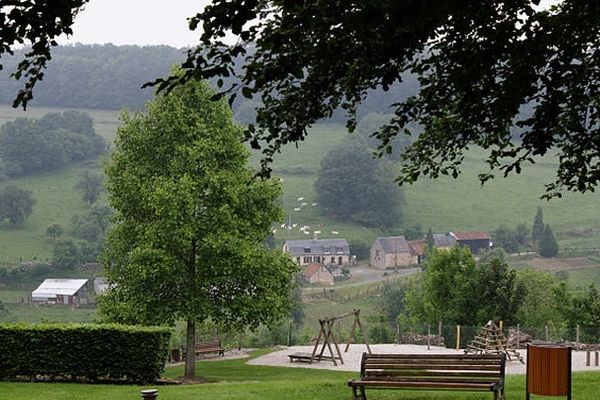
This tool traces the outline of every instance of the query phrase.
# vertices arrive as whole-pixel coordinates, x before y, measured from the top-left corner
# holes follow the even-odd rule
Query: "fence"
[[[536,327],[518,325],[514,326],[502,326],[502,332],[508,341],[510,347],[526,348],[526,343],[533,341],[554,342],[569,342],[577,349],[590,348],[600,348],[600,327],[593,327],[577,325],[573,327],[557,326],[549,324]],[[440,332],[446,347],[465,349],[481,331],[483,326],[463,326],[455,324],[439,324],[419,324],[408,328],[397,327],[397,332],[404,333],[404,338],[413,335],[417,338],[431,336],[431,344],[435,343]]]

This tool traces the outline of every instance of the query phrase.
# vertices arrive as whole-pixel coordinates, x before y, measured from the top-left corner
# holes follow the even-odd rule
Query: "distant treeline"
[[[123,107],[141,108],[152,95],[153,88],[140,89],[144,83],[169,74],[171,66],[183,61],[183,50],[167,46],[117,46],[109,44],[106,45],[78,45],[57,47],[52,50],[52,58],[42,81],[37,84],[34,90],[34,99],[29,103],[33,106],[45,106],[69,108],[118,109]],[[11,104],[21,84],[9,76],[15,69],[16,65],[23,57],[23,51],[15,52],[15,57],[3,59],[4,70],[0,72],[0,104]]]
[[[12,177],[46,170],[50,170],[62,167],[68,163],[93,158],[107,150],[106,142],[95,132],[92,119],[89,114],[75,111],[66,111],[62,113],[49,113],[39,119],[19,118],[4,124],[0,129],[0,176],[4,174]]]
[[[43,80],[36,85],[32,106],[46,106],[68,108],[117,109],[124,107],[136,109],[142,108],[145,102],[150,99],[153,93],[153,88],[140,89],[143,84],[169,74],[172,66],[183,62],[185,50],[167,46],[118,46],[107,44],[105,45],[78,45],[58,47],[52,50],[52,59],[49,63]],[[414,76],[406,76],[402,85],[394,86],[387,92],[380,90],[373,90],[360,109],[360,114],[365,115],[369,113],[390,113],[389,105],[416,93],[418,89],[418,83]],[[4,70],[0,72],[0,104],[11,104],[21,84],[10,77],[22,55],[22,51],[18,51],[12,58],[3,59]],[[234,111],[239,122],[248,123],[254,118],[254,109],[258,103],[239,97],[234,106]],[[341,121],[344,114],[340,112],[334,115],[334,120]]]

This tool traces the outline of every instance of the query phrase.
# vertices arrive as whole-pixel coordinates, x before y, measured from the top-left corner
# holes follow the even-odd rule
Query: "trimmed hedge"
[[[100,379],[105,380],[123,380],[128,382],[145,383],[156,381],[163,372],[168,352],[168,346],[171,330],[167,328],[131,326],[104,324],[0,324],[0,379],[8,380],[24,377],[47,377],[51,379],[63,379],[96,381]]]

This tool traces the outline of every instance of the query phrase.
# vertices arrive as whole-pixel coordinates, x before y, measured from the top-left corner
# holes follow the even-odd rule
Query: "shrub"
[[[65,378],[95,381],[99,379],[146,383],[156,381],[164,369],[167,356],[168,346],[171,331],[167,328],[114,325],[50,324],[27,325],[23,324],[2,324],[0,328],[0,379],[14,379],[20,376],[47,376],[51,378]]]

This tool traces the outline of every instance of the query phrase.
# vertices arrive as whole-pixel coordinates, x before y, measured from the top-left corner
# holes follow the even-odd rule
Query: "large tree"
[[[282,218],[282,211],[274,204],[281,190],[277,181],[257,179],[246,166],[249,153],[241,143],[241,131],[231,122],[231,114],[226,104],[209,100],[214,94],[205,82],[195,81],[179,87],[168,95],[161,95],[149,104],[145,114],[123,114],[115,143],[115,149],[106,168],[106,184],[110,203],[115,211],[113,228],[109,234],[103,260],[107,276],[114,288],[103,302],[103,314],[111,320],[144,323],[170,323],[182,318],[187,324],[185,376],[191,379],[195,374],[195,324],[209,319],[232,328],[255,327],[287,314],[292,303],[289,296],[295,264],[279,250],[268,249],[262,243],[270,233],[272,223]]]
[[[367,225],[385,228],[400,223],[402,218],[402,208],[404,204],[404,192],[393,183],[393,175],[391,162],[384,162],[372,158],[372,151],[366,139],[361,137],[346,140],[326,154],[321,163],[321,167],[314,185],[318,201],[322,207],[327,208],[327,213],[337,218],[348,219]]]
[[[97,201],[102,191],[103,187],[102,188],[103,177],[102,175],[89,170],[84,170],[80,175],[80,179],[74,187],[82,191],[82,198],[87,204],[91,205]]]
[[[592,191],[600,180],[600,94],[600,3],[596,0],[563,0],[548,10],[541,7],[539,0],[348,1],[341,1],[215,0],[189,21],[190,29],[202,28],[201,43],[190,50],[182,66],[186,73],[155,81],[161,90],[171,88],[191,79],[215,78],[225,94],[259,98],[263,104],[257,110],[256,124],[249,126],[246,135],[254,147],[264,146],[263,172],[269,173],[268,163],[282,145],[304,139],[310,125],[342,108],[348,115],[348,126],[354,129],[356,107],[374,87],[387,89],[416,73],[421,84],[416,95],[392,103],[393,118],[376,134],[382,153],[390,150],[393,139],[422,126],[424,130],[403,155],[405,161],[399,182],[413,182],[420,176],[459,175],[465,150],[474,145],[487,149],[489,170],[479,176],[483,182],[499,170],[506,174],[521,171],[522,166],[554,150],[559,164],[555,181],[547,184],[547,196],[560,196],[563,190]],[[73,16],[86,0],[32,0],[3,2],[12,7],[1,32],[0,52],[10,51],[10,45],[29,39],[35,44],[16,74],[29,73],[30,79],[14,104],[23,103],[30,98],[32,85],[42,73],[54,36],[70,32]],[[230,46],[224,40],[231,33],[238,39]]]
[[[0,222],[7,218],[13,225],[22,224],[31,214],[36,201],[31,191],[17,187],[13,184],[9,184],[0,190]]]

